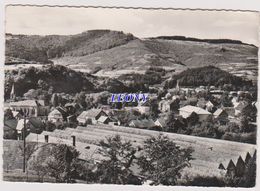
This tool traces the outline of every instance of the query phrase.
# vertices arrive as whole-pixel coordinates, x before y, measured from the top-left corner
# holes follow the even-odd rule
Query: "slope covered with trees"
[[[222,86],[226,84],[228,84],[232,85],[235,89],[237,88],[241,88],[244,86],[248,86],[248,87],[252,86],[252,81],[244,80],[243,78],[235,76],[225,71],[213,66],[206,66],[204,67],[203,67],[188,69],[176,75],[172,76],[172,78],[165,83],[165,86],[171,88],[175,86],[177,81],[178,80],[179,80],[179,84],[183,86],[209,86],[207,85],[216,86]]]
[[[79,92],[84,89],[86,92],[90,92],[94,90],[94,85],[90,81],[87,76],[80,72],[75,71],[59,65],[54,66],[50,65],[40,69],[33,67],[10,71],[6,71],[5,76],[5,94],[7,97],[10,93],[13,83],[15,87],[15,92],[17,96],[21,96],[29,90],[32,89],[36,89],[40,88],[44,90],[55,92],[74,93]]]
[[[125,34],[119,31],[101,30],[91,30],[80,34],[67,36],[57,35],[40,36],[36,35],[31,36],[21,35],[14,35],[13,37],[6,41],[6,56],[20,58],[32,61],[36,61],[44,63],[49,61],[49,59],[56,58],[64,56],[82,56],[86,55],[103,50],[109,49],[113,47],[125,44],[135,38],[132,34]]]

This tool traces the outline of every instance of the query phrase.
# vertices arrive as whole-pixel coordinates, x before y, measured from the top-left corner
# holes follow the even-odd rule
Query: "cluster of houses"
[[[69,102],[62,106],[52,107],[46,104],[44,100],[23,100],[19,101],[12,101],[5,104],[5,109],[11,110],[13,117],[12,119],[6,119],[4,124],[5,134],[9,136],[14,134],[17,136],[12,136],[10,137],[20,139],[23,134],[23,129],[26,123],[26,125],[28,132],[42,132],[47,122],[58,124],[74,123],[75,125],[98,124],[122,125],[120,120],[118,120],[114,110],[118,110],[111,107],[108,101],[107,105],[103,105],[98,108],[93,108],[85,111],[79,103]],[[232,107],[225,107],[222,105],[217,105],[213,102],[204,98],[203,96],[199,98],[193,95],[196,95],[206,91],[206,87],[192,88],[180,88],[177,82],[177,88],[169,89],[165,96],[158,100],[158,109],[160,112],[158,119],[152,119],[148,117],[138,118],[133,119],[124,125],[129,127],[153,129],[159,127],[163,128],[167,126],[165,119],[165,114],[170,113],[174,113],[175,119],[180,118],[180,117],[185,120],[196,117],[200,123],[207,120],[210,118],[215,120],[221,124],[225,124],[232,120],[235,121],[239,116],[244,108],[248,106],[248,102],[238,99],[238,95],[242,92],[230,92],[229,95],[233,105]],[[126,106],[119,110],[126,112],[136,111],[141,115],[149,116],[151,108],[149,101],[145,103],[141,103],[136,106]],[[210,88],[210,92],[214,97],[219,98],[224,92],[212,86]],[[11,93],[11,99],[15,94],[13,89]],[[148,97],[156,98],[156,94]],[[254,106],[257,104],[253,102]],[[23,118],[27,115],[26,119]]]
[[[252,103],[242,99],[239,99],[240,95],[245,94],[251,94],[248,92],[236,91],[230,91],[227,95],[232,104],[227,106],[220,103],[217,103],[211,100],[207,100],[202,96],[197,96],[203,94],[208,93],[215,99],[220,100],[223,94],[228,93],[221,90],[218,90],[215,86],[210,86],[210,89],[207,88],[209,87],[201,86],[198,88],[180,88],[177,82],[177,88],[169,89],[165,96],[159,101],[158,108],[162,114],[169,112],[174,112],[176,115],[176,117],[180,116],[185,119],[196,115],[200,123],[210,118],[214,119],[223,124],[225,124],[229,121],[237,122],[237,119],[240,117],[243,110],[252,105],[256,112],[257,103],[256,101],[252,102]]]

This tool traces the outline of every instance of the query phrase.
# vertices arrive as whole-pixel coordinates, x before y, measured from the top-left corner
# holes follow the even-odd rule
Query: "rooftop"
[[[189,105],[188,105],[186,106],[185,106],[179,109],[179,111],[182,111],[190,113],[194,112],[199,115],[200,114],[202,115],[205,114],[203,115],[207,114],[211,114],[211,113],[201,108]]]

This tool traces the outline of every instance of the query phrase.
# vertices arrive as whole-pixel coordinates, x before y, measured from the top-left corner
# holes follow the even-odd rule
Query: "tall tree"
[[[190,166],[190,160],[192,160],[191,153],[193,152],[191,148],[181,148],[171,141],[167,136],[160,135],[157,137],[152,137],[146,140],[144,144],[143,155],[138,159],[138,163],[141,168],[141,173],[145,178],[145,180],[151,180],[153,185],[157,185],[161,184],[166,185],[176,185],[177,179],[181,177],[181,171],[186,167]]]
[[[58,98],[57,94],[53,94],[51,100],[52,105],[55,107],[57,107],[59,103],[58,102]]]
[[[79,153],[77,150],[70,146],[63,144],[59,144],[61,145],[55,145],[51,150],[50,155],[47,160],[46,163],[46,168],[48,171],[49,176],[54,177],[57,183],[58,182],[63,182],[70,183],[74,181],[78,176],[79,172],[81,172],[82,166],[81,168],[80,162],[78,158],[79,157]]]
[[[118,135],[117,135],[113,137],[108,137],[105,141],[101,141],[100,144],[101,148],[99,151],[100,154],[106,158],[98,164],[97,176],[99,177],[99,182],[101,183],[114,184],[139,184],[141,183],[139,179],[135,176],[130,168],[131,167],[132,167],[134,163],[136,150],[132,145],[130,142],[123,142],[120,136]]]

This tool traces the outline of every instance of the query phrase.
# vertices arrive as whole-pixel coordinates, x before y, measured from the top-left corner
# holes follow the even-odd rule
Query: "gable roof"
[[[11,119],[7,120],[4,120],[4,126],[5,128],[16,129],[16,128],[18,121],[15,119]]]
[[[92,118],[98,117],[96,116],[102,111],[104,110],[101,109],[91,109],[87,111],[83,111],[78,117],[79,118],[86,119],[87,117]]]
[[[224,113],[224,110],[219,108],[219,109],[216,110],[213,115],[216,117],[218,117],[223,111]]]
[[[49,113],[48,117],[56,117],[61,116],[61,119],[62,117],[63,119],[62,114],[58,109],[55,109]]]
[[[12,111],[13,117],[17,117],[17,115],[21,114],[17,111]]]
[[[183,111],[188,113],[192,113],[193,112],[199,115],[206,115],[204,114],[210,115],[211,113],[201,108],[189,105],[188,105],[186,106],[185,106],[179,109],[179,111]]]
[[[105,116],[100,116],[98,119],[98,121],[103,123],[107,120],[109,120],[109,117]]]
[[[161,125],[162,127],[166,127],[166,124],[164,119],[162,118],[158,118],[155,122],[156,125]]]
[[[209,100],[206,104],[207,107],[212,106],[214,106],[214,104],[210,101]]]

